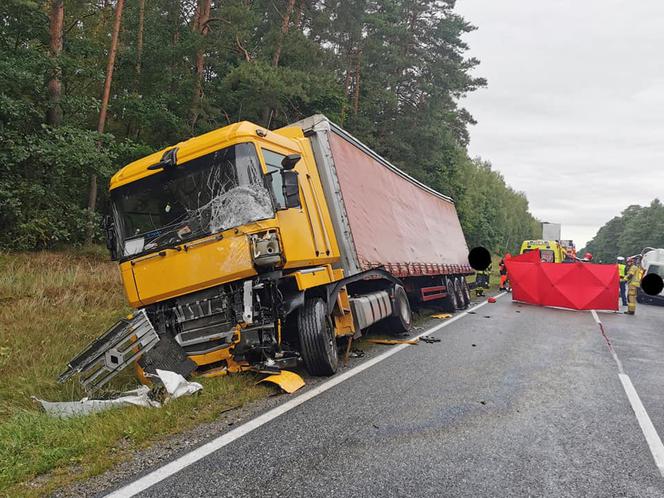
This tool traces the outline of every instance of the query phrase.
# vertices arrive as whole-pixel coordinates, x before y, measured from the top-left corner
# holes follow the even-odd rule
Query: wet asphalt
[[[512,303],[508,295],[475,311],[433,334],[442,342],[410,346],[244,436],[143,492],[140,496],[241,496],[262,497],[285,496],[627,496],[664,497],[664,480],[656,466],[618,376],[618,368],[591,313],[556,310]],[[600,314],[605,330],[660,435],[664,435],[664,307],[640,305],[635,317],[619,314]]]

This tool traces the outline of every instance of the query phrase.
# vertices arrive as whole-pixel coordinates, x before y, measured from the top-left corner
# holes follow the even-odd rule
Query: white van
[[[655,249],[647,248],[642,258],[641,265],[644,270],[644,276],[651,273],[655,273],[664,279],[664,249]],[[653,296],[644,293],[639,286],[637,293],[637,301],[640,303],[644,303],[664,305],[664,290],[657,295]]]

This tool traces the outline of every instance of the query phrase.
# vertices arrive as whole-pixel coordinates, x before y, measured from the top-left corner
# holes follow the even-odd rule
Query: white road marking
[[[624,374],[619,374],[620,379],[649,447],[652,455],[661,475],[664,477],[664,446],[645,409],[628,375]]]
[[[167,464],[153,471],[131,483],[107,495],[108,498],[127,498],[132,497],[222,448],[265,424],[354,376],[410,346],[409,344],[402,344],[391,348],[385,352],[323,383],[255,418]],[[417,339],[435,332],[451,324],[467,315],[469,311],[475,310],[489,303],[485,301],[417,335],[412,339]],[[505,293],[499,293],[496,298],[502,297]]]
[[[603,325],[594,309],[590,311],[598,325],[610,352],[617,365],[619,373],[618,375],[645,438],[660,474],[664,477],[664,445],[661,440],[631,381],[630,377],[625,373],[621,362],[614,348],[604,330]]]

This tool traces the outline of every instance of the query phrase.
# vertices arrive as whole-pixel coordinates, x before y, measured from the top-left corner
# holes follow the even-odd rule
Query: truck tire
[[[403,287],[397,284],[394,289],[393,310],[393,315],[385,319],[386,324],[392,333],[397,334],[407,332],[412,328],[412,314],[407,294]]]
[[[330,376],[336,372],[338,364],[338,354],[335,333],[327,315],[324,301],[320,298],[308,298],[299,310],[298,319],[298,331],[300,346],[300,352],[307,371],[313,376]]]
[[[453,279],[449,277],[445,277],[444,282],[448,296],[444,299],[443,304],[445,311],[449,312],[453,312],[459,309],[459,304],[458,295],[456,291],[456,287]]]
[[[455,309],[460,310],[464,309],[468,306],[465,301],[462,288],[461,279],[457,277],[454,280],[454,286],[457,298],[458,307]]]
[[[468,307],[471,303],[471,295],[470,290],[468,284],[465,279],[465,277],[461,276],[463,277],[459,277],[460,286],[461,288],[461,292],[463,297],[464,309]]]

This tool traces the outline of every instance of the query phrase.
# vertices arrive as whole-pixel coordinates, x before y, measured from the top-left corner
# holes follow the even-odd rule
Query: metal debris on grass
[[[60,418],[66,418],[100,412],[106,410],[128,406],[138,406],[158,408],[171,400],[187,395],[191,395],[203,389],[202,385],[196,382],[190,382],[178,373],[164,370],[157,370],[154,376],[162,382],[152,390],[144,385],[136,389],[125,392],[113,399],[94,399],[84,398],[79,401],[57,402],[51,402],[32,397],[48,415]],[[154,393],[164,388],[166,393],[162,402],[155,398]]]

